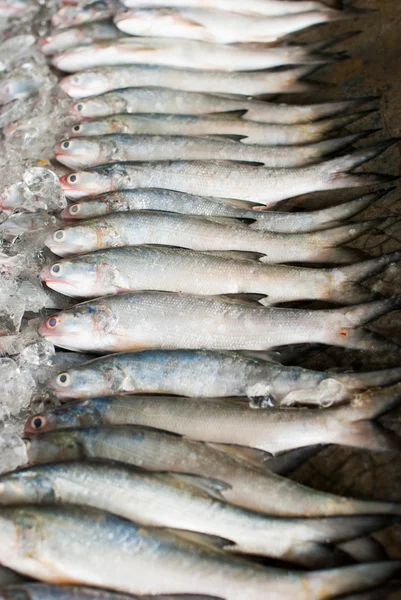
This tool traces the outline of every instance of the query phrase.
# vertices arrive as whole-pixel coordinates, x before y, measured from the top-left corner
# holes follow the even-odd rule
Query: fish
[[[376,514],[383,515],[400,514],[400,503],[353,499],[309,488],[269,470],[269,461],[265,462],[265,455],[246,448],[206,444],[154,429],[135,426],[122,426],[82,427],[80,422],[80,427],[39,433],[24,438],[29,464],[36,465],[74,461],[98,460],[115,461],[140,468],[147,471],[169,472],[187,475],[192,474],[192,482],[197,483],[196,475],[201,478],[214,479],[225,484],[219,486],[219,494],[226,502],[254,511],[282,517],[319,517]],[[76,411],[70,413],[78,422],[80,414]],[[68,405],[57,409],[66,412]],[[85,410],[83,420],[89,413]],[[70,425],[75,422],[71,417]]]
[[[192,215],[205,216],[229,217],[241,219],[253,219],[252,228],[284,233],[298,233],[322,230],[329,227],[333,227],[363,211],[388,192],[396,189],[380,190],[349,201],[342,204],[314,211],[296,212],[288,212],[249,210],[249,204],[245,202],[198,196],[168,190],[153,188],[138,188],[106,193],[98,196],[88,197],[72,203],[61,212],[61,218],[68,222],[72,222],[95,217],[115,212],[146,210],[166,211]],[[252,208],[263,207],[256,203]]]
[[[240,13],[260,15],[274,16],[286,14],[294,14],[319,10],[326,11],[330,9],[325,3],[314,0],[298,0],[295,2],[292,0],[253,0],[241,2],[237,0],[235,3],[235,12]],[[168,6],[172,7],[211,8],[222,10],[233,11],[233,3],[229,0],[169,0]],[[123,0],[123,4],[128,8],[147,7],[158,7],[162,8],[166,6],[165,0]]]
[[[396,252],[346,267],[326,269],[315,269],[278,265],[266,265],[257,260],[238,257],[228,256],[158,245],[141,245],[134,247],[128,246],[108,249],[71,257],[43,267],[40,273],[41,280],[51,289],[70,297],[89,298],[144,290],[166,291],[189,294],[206,295],[242,294],[260,294],[265,297],[259,301],[265,305],[307,299],[317,299],[344,304],[353,304],[374,299],[375,295],[358,283],[381,271],[393,263],[401,261],[401,252]]]
[[[73,585],[59,585],[33,582],[10,586],[0,591],[0,600],[222,600],[217,598],[209,596],[188,595],[170,596],[172,595],[154,596],[133,596],[105,590]]]
[[[350,307],[319,310],[267,307],[232,298],[188,295],[165,292],[135,292],[85,301],[46,319],[39,325],[38,332],[45,340],[67,350],[100,353],[123,352],[150,349],[262,350],[291,344],[308,343],[317,343],[363,350],[398,351],[397,345],[363,328],[363,325],[401,307],[401,296],[395,296],[364,304],[360,304]]]
[[[123,113],[155,114],[156,113],[182,115],[203,115],[209,113],[222,113],[247,110],[242,119],[272,124],[285,124],[306,123],[337,115],[360,106],[376,98],[368,97],[358,99],[307,105],[293,105],[261,101],[244,96],[218,95],[189,91],[181,91],[160,87],[129,87],[93,95],[92,85],[99,86],[99,70],[89,76],[84,73],[72,75],[63,79],[64,92],[68,93],[82,95],[86,98],[72,105],[69,113],[78,121],[93,118],[98,118]]]
[[[17,508],[1,508],[0,515],[2,544],[0,548],[0,558],[7,566],[16,565],[19,571],[50,583],[64,583],[90,585],[136,594],[186,593],[220,595],[229,600],[239,600],[246,597],[250,600],[264,600],[267,596],[279,598],[288,595],[296,595],[299,600],[319,600],[327,597],[328,588],[331,596],[371,587],[388,579],[399,567],[399,561],[380,562],[312,572],[294,571],[258,565],[242,558],[232,556],[220,550],[221,542],[194,534],[144,527],[99,510],[77,507],[59,507],[26,506]]]
[[[351,399],[355,393],[374,387],[387,386],[401,381],[401,368],[393,368],[361,373],[342,373],[326,371],[315,371],[293,366],[285,366],[241,353],[194,350],[150,350],[131,353],[122,353],[100,357],[60,372],[46,383],[46,389],[58,398],[85,399],[98,396],[144,394],[167,394],[192,397],[247,397],[258,406],[275,406],[314,405],[328,407]]]
[[[319,150],[323,150],[329,146],[330,150],[334,147],[346,145],[365,135],[365,131],[362,136],[358,134],[347,136],[345,140],[331,140],[322,146],[315,147],[291,146],[280,147],[243,144],[239,141],[228,140],[223,138],[193,137],[185,135],[120,134],[116,133],[112,134],[86,137],[76,137],[62,140],[54,145],[53,151],[58,161],[71,169],[84,169],[106,164],[134,161],[148,161],[179,160],[183,157],[187,160],[229,160],[254,163],[274,168],[304,166],[317,161],[315,156],[310,159],[304,157],[304,148],[306,156],[315,153],[320,159]],[[302,142],[308,142],[307,137]]]
[[[0,82],[0,105],[5,105],[13,101],[20,100],[24,100],[38,92],[40,85],[39,80],[28,76],[18,75],[11,75]]]
[[[393,524],[398,518],[387,515],[346,516],[322,518],[278,518],[237,507],[225,502],[218,489],[226,484],[196,477],[142,472],[122,465],[92,464],[85,462],[75,463],[71,462],[36,467],[2,476],[0,480],[0,505],[8,507],[27,504],[54,505],[72,504],[104,510],[146,527],[169,528],[215,536],[231,541],[223,548],[229,552],[253,554],[285,560],[304,567],[322,568],[339,564],[335,550],[327,546],[350,540],[379,531]],[[112,493],[105,495],[104,489],[113,489]]]
[[[370,113],[370,110],[347,116],[321,120],[307,124],[268,124],[250,121],[243,119],[245,110],[209,115],[172,115],[158,113],[152,114],[120,114],[75,124],[68,132],[68,137],[101,136],[111,134],[143,134],[166,135],[199,136],[209,136],[240,140],[244,144],[256,144],[264,146],[290,145],[304,143],[309,145],[302,148],[298,147],[288,150],[309,157],[313,160],[339,149],[338,144],[344,145],[353,143],[367,132],[350,133],[337,140],[334,138],[320,142],[323,135],[339,129]],[[287,149],[274,148],[275,152],[281,153]],[[311,142],[319,142],[319,145],[312,145]]]
[[[142,36],[168,37],[195,40],[212,43],[228,44],[254,42],[274,42],[285,36],[321,23],[329,23],[354,17],[357,13],[352,10],[340,10],[332,9],[313,11],[295,14],[287,14],[272,16],[258,15],[217,10],[214,6],[212,9],[184,7],[141,7],[117,13],[113,20],[120,30],[129,35]]]
[[[148,244],[177,246],[194,250],[218,252],[236,251],[260,253],[260,260],[265,263],[291,262],[346,263],[355,262],[360,255],[358,251],[349,248],[336,247],[358,237],[383,223],[382,219],[343,225],[317,232],[291,234],[271,232],[252,228],[252,226],[237,220],[212,217],[205,217],[165,212],[145,211],[113,213],[86,221],[79,221],[50,233],[45,238],[45,245],[55,254],[62,257],[90,252],[101,249]]]
[[[251,408],[244,399],[193,398],[170,396],[119,396],[99,398],[66,408],[55,414],[50,412],[49,416],[35,415],[25,425],[25,433],[31,434],[37,431],[46,431],[46,423],[52,423],[52,417],[60,428],[64,416],[68,424],[68,416],[77,417],[78,407],[84,410],[78,418],[80,426],[125,425],[141,425],[169,431],[202,442],[243,446],[257,449],[274,455],[286,451],[315,444],[334,443],[382,451],[401,450],[401,440],[379,425],[371,421],[399,404],[401,396],[400,386],[392,386],[391,395],[387,389],[364,392],[356,396],[349,405],[329,407],[324,410],[317,409],[270,407],[261,410]]]
[[[306,64],[322,64],[344,59],[343,53],[328,54],[319,51],[320,44],[296,45],[273,47],[265,47],[261,45],[223,45],[200,42],[195,40],[183,40],[177,41],[168,37],[164,38],[140,37],[141,38],[124,37],[117,40],[98,42],[79,46],[79,41],[73,48],[56,55],[52,60],[53,65],[63,71],[72,73],[101,66],[110,66],[136,64],[143,64],[192,69],[203,69],[215,71],[246,71],[273,68],[285,65]]]
[[[73,6],[68,5],[61,8],[51,16],[51,22],[52,26],[58,29],[62,29],[74,26],[112,18],[116,13],[121,5],[118,0],[92,0],[92,1],[81,3],[77,6]]]
[[[321,191],[372,185],[396,180],[396,176],[365,173],[353,173],[354,169],[377,156],[398,141],[393,139],[338,157],[313,165],[296,168],[270,168],[246,163],[229,161],[189,161],[188,160],[134,163],[130,162],[105,165],[71,173],[60,178],[61,187],[68,198],[77,199],[116,190],[140,187],[158,187],[197,195],[230,198],[261,204],[271,207],[284,200],[304,194]]]
[[[284,93],[297,93],[310,91],[312,84],[302,80],[316,70],[316,65],[306,65],[275,71],[228,72],[187,69],[175,69],[170,67],[150,65],[122,65],[124,66],[100,67],[80,72],[67,76],[60,80],[60,86],[64,92],[72,98],[83,98],[130,86],[139,87],[163,87],[192,92],[203,92],[215,94],[241,94],[247,96]],[[147,107],[155,112],[155,105]]]
[[[71,48],[78,46],[82,47],[86,46],[90,46],[102,40],[113,40],[117,39],[119,35],[119,31],[111,21],[97,21],[92,23],[88,23],[79,27],[74,27],[56,32],[49,36],[39,39],[39,47],[41,52],[47,56],[63,52]]]

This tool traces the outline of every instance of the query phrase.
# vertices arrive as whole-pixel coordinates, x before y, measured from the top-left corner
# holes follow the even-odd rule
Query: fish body
[[[72,98],[81,98],[131,86],[138,87],[163,87],[192,92],[203,92],[215,94],[241,94],[247,96],[268,94],[304,92],[309,90],[309,84],[301,80],[313,71],[316,67],[302,66],[280,71],[227,72],[204,70],[178,69],[163,66],[147,65],[127,65],[125,66],[101,67],[67,76],[60,81],[61,88]],[[152,112],[156,110],[154,106],[149,106]]]
[[[132,465],[148,471],[171,472],[196,475],[206,478],[212,478],[226,484],[218,486],[220,496],[226,501],[253,511],[279,516],[311,516],[385,514],[400,514],[400,505],[396,503],[359,500],[334,495],[310,488],[271,472],[264,463],[264,458],[248,456],[246,449],[205,444],[160,431],[145,428],[125,426],[113,427],[105,426],[88,428],[82,427],[89,418],[91,408],[90,403],[80,403],[75,410],[71,405],[70,424],[80,421],[80,428],[32,434],[26,441],[28,459],[31,465],[70,461],[84,461],[88,459],[99,459]],[[59,414],[64,411],[64,417],[69,407],[65,406],[53,411]],[[84,408],[82,415],[77,411]],[[48,426],[53,426],[50,419]],[[213,486],[208,485],[209,492]]]
[[[272,124],[282,124],[305,123],[340,114],[345,111],[357,107],[363,100],[351,100],[302,106],[290,105],[259,101],[242,96],[223,96],[191,91],[181,91],[160,87],[129,87],[104,93],[104,89],[96,96],[90,97],[93,93],[91,85],[99,86],[100,71],[94,71],[89,77],[83,73],[65,78],[63,85],[65,91],[74,97],[88,97],[71,106],[71,114],[77,119],[82,120],[96,117],[96,118],[123,113],[194,115],[203,115],[209,113],[218,113],[230,111],[247,110],[244,119]]]
[[[41,52],[46,55],[52,55],[58,53],[64,52],[69,49],[78,46],[82,47],[92,45],[101,40],[109,40],[116,39],[120,33],[111,21],[101,21],[99,22],[89,23],[80,27],[74,27],[55,32],[51,35],[39,40],[39,44]]]
[[[74,199],[95,195],[115,190],[135,188],[158,187],[198,195],[236,199],[256,203],[262,203],[269,207],[289,198],[312,192],[370,185],[395,179],[391,176],[349,172],[378,155],[394,143],[394,139],[355,152],[314,165],[295,168],[271,168],[227,161],[173,161],[109,164],[63,176],[60,180],[63,190],[67,197]]]
[[[249,210],[249,203],[239,201],[231,203],[224,199],[202,197],[163,189],[139,188],[106,193],[100,196],[88,197],[70,205],[62,211],[61,216],[65,221],[78,221],[104,215],[113,212],[120,212],[144,210],[168,211],[197,216],[206,216],[229,217],[255,220],[251,228],[286,233],[299,233],[318,230],[337,225],[341,221],[356,215],[372,204],[375,200],[383,195],[383,191],[365,195],[343,204],[320,210],[307,212],[288,212]],[[255,204],[254,208],[262,205]]]
[[[345,19],[349,17],[348,11],[328,10],[309,11],[303,13],[265,17],[265,16],[199,8],[179,7],[181,8],[144,8],[132,9],[116,15],[114,21],[120,30],[130,35],[141,36],[169,37],[204,41],[214,43],[230,44],[240,42],[271,42],[290,34],[315,25]]]
[[[0,82],[0,105],[4,105],[16,100],[24,100],[36,93],[40,86],[40,82],[32,77],[20,75],[11,76]]]
[[[316,153],[316,148],[306,146],[304,155],[304,148],[299,146],[287,146],[280,148],[269,146],[252,145],[230,140],[201,138],[182,135],[161,135],[111,134],[87,137],[77,137],[59,142],[52,148],[58,161],[72,169],[83,169],[106,164],[134,161],[150,161],[179,160],[183,157],[187,160],[229,160],[258,163],[266,166],[275,168],[303,166],[311,162],[316,162],[316,156],[308,160],[308,155]],[[337,140],[323,144],[323,151],[326,146],[337,146]],[[347,141],[354,141],[356,136],[347,137]],[[318,145],[317,154],[322,146]],[[309,142],[306,136],[303,141]]]
[[[203,69],[215,71],[243,71],[265,69],[286,65],[303,64],[318,64],[328,62],[334,59],[328,54],[315,52],[306,45],[274,47],[242,46],[212,44],[190,40],[182,40],[178,41],[168,38],[130,38],[121,38],[117,41],[98,42],[91,45],[79,46],[79,41],[75,47],[55,56],[52,60],[53,65],[66,72],[75,72],[102,66],[111,66],[135,64],[160,65],[179,68],[198,69]]]
[[[137,594],[190,593],[223,596],[229,600],[238,600],[246,597],[250,600],[264,600],[267,593],[272,599],[295,593],[300,600],[320,600],[327,596],[328,587],[335,594],[357,590],[380,583],[392,575],[399,566],[398,562],[374,563],[318,572],[295,572],[256,565],[243,559],[231,556],[213,547],[212,542],[196,543],[184,535],[141,526],[95,509],[26,506],[22,508],[2,508],[0,515],[2,543],[0,557],[8,566],[17,564],[19,571],[50,583],[84,584]]]
[[[236,445],[253,448],[274,454],[314,444],[341,443],[345,445],[365,446],[371,448],[375,445],[377,450],[384,450],[401,448],[401,442],[396,443],[389,435],[387,444],[384,434],[374,436],[374,426],[368,419],[388,411],[399,402],[401,395],[399,387],[393,386],[392,390],[366,392],[346,406],[336,406],[322,409],[287,409],[271,407],[259,410],[250,408],[247,402],[242,399],[208,399],[166,396],[118,396],[95,399],[84,404],[80,425],[89,426],[116,425],[135,425],[152,427],[173,432],[195,440],[211,443]],[[35,427],[36,415],[28,421],[25,431],[29,433],[46,430],[46,422],[51,429],[52,418],[60,423],[72,413],[76,415],[80,405],[45,416],[39,415],[39,427]],[[223,538],[228,536],[220,533]]]
[[[317,567],[336,565],[336,556],[320,545],[335,544],[372,533],[390,525],[395,520],[388,516],[347,516],[312,519],[276,518],[233,506],[219,499],[219,483],[211,481],[200,482],[200,487],[210,485],[210,494],[196,486],[199,480],[195,477],[181,478],[168,474],[157,474],[137,472],[125,466],[99,465],[85,462],[43,466],[1,477],[0,504],[4,506],[17,506],[23,504],[72,504],[101,509],[147,527],[170,528],[217,536],[230,541],[227,545],[227,550],[237,553],[257,554],[288,560],[300,565]],[[107,494],[103,493],[105,489],[114,490]],[[317,549],[322,553],[319,558]],[[310,545],[315,552],[309,550]]]
[[[51,16],[51,22],[54,28],[61,29],[112,18],[117,11],[120,5],[119,0],[91,0],[91,1],[78,4],[77,6],[71,5],[64,6]]]
[[[264,255],[262,261],[266,263],[303,262],[352,262],[357,254],[351,249],[334,247],[354,239],[382,222],[376,221],[346,225],[311,233],[285,234],[259,230],[235,220],[196,216],[174,213],[150,211],[137,211],[115,213],[70,225],[49,234],[44,241],[46,245],[55,255],[64,256],[84,253],[107,248],[148,244],[175,246],[201,251],[233,251],[256,252]]]
[[[398,308],[401,303],[401,297],[397,296],[383,300],[339,309],[312,310],[281,308],[268,308],[225,298],[187,295],[162,292],[137,292],[89,300],[48,318],[39,325],[38,332],[48,341],[65,349],[100,353],[155,349],[258,350],[267,350],[274,347],[300,343],[318,343],[369,350],[378,349],[394,349],[394,345],[363,329],[362,325]]]
[[[395,253],[345,268],[317,269],[278,265],[269,266],[257,260],[244,259],[215,254],[172,247],[140,245],[142,246],[112,248],[82,255],[74,256],[43,268],[40,277],[50,288],[67,296],[81,298],[91,298],[133,291],[150,290],[205,295],[238,294],[260,294],[264,296],[263,305],[305,299],[318,299],[346,304],[372,299],[370,292],[358,286],[357,282],[374,274],[400,258],[401,253]]]

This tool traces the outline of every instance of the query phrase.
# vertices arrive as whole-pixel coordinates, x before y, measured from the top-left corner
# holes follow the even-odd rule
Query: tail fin
[[[373,293],[369,290],[357,284],[360,282],[380,272],[389,265],[395,262],[400,262],[401,258],[401,252],[397,251],[380,257],[344,267],[331,269],[331,288],[327,298],[332,301],[336,301],[343,304],[355,304],[368,301],[373,299]]]
[[[371,147],[362,149],[350,154],[323,163],[320,168],[322,176],[326,183],[325,189],[335,189],[349,187],[355,187],[374,184],[386,181],[393,181],[399,177],[377,174],[366,173],[348,174],[354,169],[377,156],[394,144],[398,142],[399,138],[392,139],[378,143]]]
[[[357,562],[362,563],[380,561],[385,560],[389,558],[383,546],[372,537],[362,537],[364,538],[359,538],[343,543],[338,546],[343,552],[345,552]]]
[[[307,45],[310,52],[320,51],[326,49],[343,42],[362,33],[360,29],[355,31],[347,32],[326,40],[311,43]]]
[[[314,247],[335,247],[341,244],[347,243],[356,239],[365,233],[373,229],[378,227],[386,221],[386,218],[378,218],[367,221],[356,223],[354,222],[318,232],[304,235],[313,237]]]
[[[337,152],[374,133],[378,130],[366,130],[362,132],[351,133],[347,135],[342,136],[325,140],[302,147],[304,151],[309,149],[311,152],[311,158],[315,158],[326,157]]]
[[[304,585],[299,595],[294,592],[298,600],[311,600],[311,598],[321,599],[364,590],[380,585],[386,582],[400,570],[401,566],[401,561],[387,561],[364,564],[362,565],[355,565],[334,569],[306,573],[301,576],[303,580]]]
[[[371,109],[345,115],[339,116],[334,118],[324,119],[319,121],[314,125],[322,132],[333,131],[344,128],[360,120],[366,116],[377,112],[377,109]]]

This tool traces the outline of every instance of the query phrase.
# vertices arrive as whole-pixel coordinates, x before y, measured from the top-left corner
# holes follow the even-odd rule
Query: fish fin
[[[326,130],[334,131],[345,127],[358,121],[368,115],[378,111],[375,109],[369,109],[367,110],[361,111],[347,115],[340,116],[333,119],[327,119],[319,121],[319,125],[322,124],[327,125]]]
[[[333,46],[343,42],[353,37],[360,35],[363,32],[360,30],[354,30],[356,31],[347,32],[322,41],[314,42],[307,44],[307,48],[312,52],[322,50]]]
[[[172,478],[189,485],[197,488],[208,495],[218,500],[224,500],[224,496],[222,492],[232,489],[232,486],[222,481],[211,478],[203,477],[196,475],[188,474],[170,473]]]
[[[232,226],[233,227],[248,228],[248,224],[241,220],[237,218],[231,217],[220,217],[208,216],[203,218],[206,219],[211,222],[226,225]]]
[[[353,540],[337,545],[337,547],[348,554],[357,562],[372,562],[389,559],[389,557],[384,548],[379,542],[372,537],[368,536],[368,537],[357,538]]]
[[[256,468],[269,470],[267,465],[270,455],[262,450],[259,450],[240,446],[211,443],[207,443],[207,445],[215,449],[231,456],[239,460],[244,461]]]
[[[209,113],[205,115],[207,118],[212,120],[216,119],[217,120],[223,118],[223,119],[232,120],[236,120],[236,121],[240,119],[246,114],[247,111],[248,110],[245,109],[241,110],[225,111]]]
[[[394,186],[387,189],[382,189],[372,193],[367,194],[345,203],[316,211],[309,214],[313,215],[320,216],[322,224],[326,223],[330,223],[330,221],[348,219],[358,214],[370,206],[379,199],[388,193],[396,189]]]
[[[213,198],[212,200],[219,204],[223,204],[248,211],[258,208],[262,209],[266,211],[266,206],[262,204],[252,203],[246,201],[226,198]],[[257,218],[257,213],[254,217]]]
[[[304,234],[309,236],[312,235],[315,246],[332,247],[352,241],[358,238],[365,233],[377,228],[385,222],[387,218],[378,218],[362,222],[354,222],[327,229],[321,232],[316,232],[312,234]]]
[[[229,259],[228,258],[236,260],[245,260],[255,262],[260,262],[260,260],[264,255],[260,253],[255,252],[239,251],[221,251],[217,252],[211,251],[203,251],[203,254],[221,257]]]
[[[247,306],[255,307],[256,306],[260,307],[264,305],[263,300],[266,297],[262,295],[252,294],[239,294],[225,295],[221,294],[223,295],[208,296],[217,300],[221,300],[227,303],[236,305]]]
[[[398,137],[379,143],[371,147],[360,149],[353,153],[327,161],[320,166],[321,173],[327,184],[327,189],[335,189],[347,187],[353,187],[361,185],[368,185],[382,181],[384,176],[387,181],[394,179],[393,176],[365,173],[350,174],[349,172],[361,165],[371,160],[399,141]]]
[[[379,424],[368,420],[365,421],[361,420],[350,423],[342,428],[335,437],[332,442],[348,446],[360,448],[375,451],[384,451],[401,452],[401,438],[391,431]]]
[[[291,547],[281,558],[287,561],[304,567],[310,569],[323,569],[337,567],[344,565],[350,565],[353,561],[347,553],[336,547],[328,544],[313,542],[306,542],[299,544],[294,543]]]
[[[175,536],[204,547],[210,550],[217,551],[222,551],[236,544],[235,542],[221,537],[195,532],[184,530],[173,529],[169,528],[165,528],[164,531]]]
[[[270,471],[279,475],[286,475],[296,470],[296,469],[322,450],[322,445],[314,445],[288,451],[278,455],[267,457],[265,462],[267,467]]]
[[[249,137],[245,135],[233,134],[212,134],[214,135],[196,136],[198,137],[202,137],[205,139],[213,140],[218,141],[226,140],[227,141],[240,142],[243,140],[248,138]],[[257,163],[253,160],[253,164],[265,164],[263,163]]]
[[[351,421],[374,419],[388,412],[401,403],[401,382],[396,383],[396,384],[374,389],[370,389],[355,396],[350,404],[341,408],[341,416],[344,420]]]

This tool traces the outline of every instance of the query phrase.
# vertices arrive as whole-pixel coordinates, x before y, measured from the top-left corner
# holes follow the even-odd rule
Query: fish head
[[[71,97],[78,99],[107,92],[109,88],[109,82],[106,74],[99,71],[85,71],[83,72],[77,73],[67,76],[60,81],[60,86],[65,93]]]
[[[47,383],[47,388],[59,398],[68,398],[83,399],[92,398],[96,396],[102,397],[109,394],[107,372],[106,374],[98,367],[96,361],[93,365],[91,361],[80,368],[69,369],[69,371],[63,372],[52,378]],[[71,414],[69,418],[73,420]]]
[[[102,121],[88,121],[86,122],[78,123],[72,126],[68,133],[69,137],[72,138],[83,136],[101,135],[110,133],[107,123],[102,124]],[[73,107],[72,111],[76,111],[79,104],[84,108],[86,103],[78,103]]]
[[[31,79],[20,77],[11,77],[6,79],[0,83],[0,105],[6,104],[14,100],[23,99],[27,98],[36,89]]]
[[[24,434],[27,436],[38,433],[60,429],[66,429],[102,425],[102,420],[99,412],[96,407],[96,402],[84,400],[84,401],[69,403],[41,414],[37,414],[29,418],[26,422],[24,428]]]
[[[98,236],[96,230],[89,225],[91,224],[86,224],[84,225],[76,225],[60,229],[48,235],[45,239],[45,244],[52,252],[58,256],[68,256],[74,254],[80,254],[97,249],[98,241]]]
[[[56,157],[61,163],[72,169],[76,168],[77,169],[87,166],[91,166],[107,162],[107,158],[103,150],[102,144],[90,138],[77,138],[69,140],[62,140],[54,145],[53,150]]]
[[[97,284],[101,275],[101,265],[94,260],[88,260],[88,258],[78,259],[69,260],[67,259],[44,267],[40,273],[40,279],[50,288],[67,296],[78,298],[93,297],[100,294],[96,293]]]
[[[93,171],[79,171],[60,177],[60,183],[65,194],[68,198],[77,199],[87,196],[100,194],[109,191],[111,186],[111,176],[105,173]]]
[[[112,332],[114,326],[117,320],[112,311],[107,305],[108,304],[100,301],[95,302],[88,301],[77,305],[70,309],[61,312],[44,320],[38,327],[38,333],[48,341],[57,346],[71,350],[91,351],[97,347],[102,347],[107,341],[108,334]],[[61,389],[67,390],[69,378],[68,374],[59,381]]]
[[[91,217],[100,216],[112,212],[111,208],[107,202],[93,198],[94,199],[89,199],[82,202],[72,204],[61,211],[61,218],[66,221],[72,221],[91,218]]]
[[[0,195],[0,212],[11,212],[23,204],[25,200],[24,196],[21,190],[18,185],[14,184],[4,189]]]
[[[52,502],[55,497],[53,489],[49,479],[42,473],[37,472],[33,469],[28,469],[30,470],[14,472],[1,476],[0,481],[0,505],[6,505],[10,506],[14,505],[45,502]]]
[[[23,438],[25,445],[29,464],[33,465],[38,464],[43,464],[55,462],[81,459],[85,457],[84,451],[80,439],[80,430],[71,430],[63,431],[51,431],[47,433],[38,433],[33,436]]]

